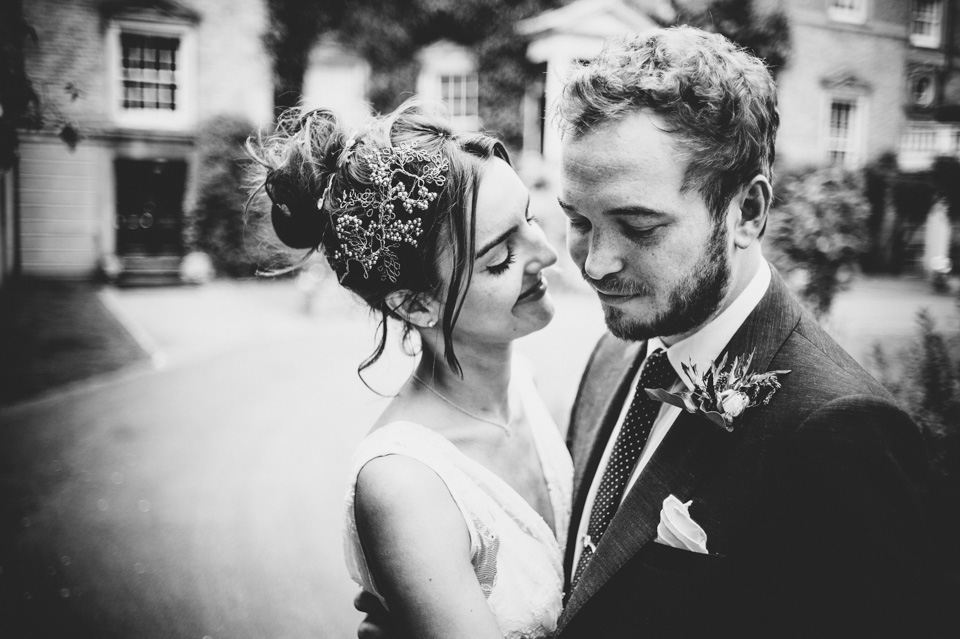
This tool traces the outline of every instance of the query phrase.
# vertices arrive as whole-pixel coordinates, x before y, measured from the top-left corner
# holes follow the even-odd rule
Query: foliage
[[[347,4],[346,0],[267,0],[270,26],[263,37],[264,45],[273,59],[274,79],[274,104],[277,111],[298,105],[310,50],[317,37],[324,32],[336,27]]]
[[[18,144],[17,128],[25,126],[35,128],[39,121],[39,98],[25,70],[23,52],[24,43],[28,40],[37,41],[36,31],[23,19],[21,2],[16,0],[0,3],[0,170],[5,170],[11,167],[15,161]]]
[[[868,225],[870,232],[870,245],[863,265],[870,270],[898,273],[903,269],[909,247],[914,236],[923,226],[935,202],[942,197],[946,202],[951,216],[960,213],[960,206],[953,204],[960,201],[960,162],[953,158],[937,158],[931,171],[903,172],[897,167],[895,155],[888,153],[866,167],[866,194],[870,202],[872,211]]]
[[[931,171],[932,182],[938,194],[944,198],[948,206],[948,215],[953,219],[960,217],[960,159],[954,156],[938,156],[934,161]]]
[[[395,107],[414,90],[419,69],[415,54],[422,48],[443,38],[472,50],[477,59],[480,84],[480,116],[485,125],[492,128],[510,146],[519,148],[522,138],[522,99],[527,86],[536,78],[537,68],[525,59],[526,42],[515,34],[515,25],[519,20],[559,4],[558,0],[393,0],[386,2],[375,0],[360,0],[353,4],[341,30],[345,42],[350,42],[371,64],[373,75],[370,97],[376,111],[386,111]]]
[[[755,8],[753,0],[672,0],[672,4],[677,16],[676,23],[686,24],[723,35],[764,60],[774,75],[786,64],[790,53],[790,33],[786,15],[780,9],[759,11]]]
[[[862,181],[857,174],[836,169],[820,169],[806,173],[783,177],[781,188],[781,198],[772,211],[767,231],[767,242],[772,260],[783,270],[789,272],[801,269],[808,277],[800,294],[818,316],[822,316],[828,312],[835,296],[842,286],[841,276],[852,269],[866,247],[867,223],[870,210],[869,203],[863,195]]]
[[[917,226],[923,224],[935,200],[936,190],[930,179],[928,174],[922,173],[908,174],[904,173],[896,176],[892,182],[893,194],[893,202],[898,216],[909,226]]]
[[[862,265],[866,271],[875,272],[885,270],[887,261],[882,248],[886,240],[885,233],[893,218],[888,214],[889,196],[889,185],[898,171],[897,158],[895,153],[888,151],[866,166],[864,171],[865,179],[865,194],[870,204],[871,210],[868,222],[869,238],[869,248],[862,261]]]
[[[934,537],[942,543],[941,552],[956,594],[960,594],[960,548],[953,542],[960,537],[960,430],[960,383],[956,367],[959,334],[947,339],[938,329],[925,309],[917,314],[918,331],[914,342],[891,359],[878,343],[874,349],[873,363],[879,379],[921,428],[931,460],[930,508]]]
[[[256,271],[260,259],[254,235],[247,232],[244,215],[246,192],[244,184],[244,172],[248,162],[243,149],[244,142],[254,129],[253,123],[235,116],[220,116],[212,118],[201,125],[197,141],[197,163],[195,204],[185,220],[184,241],[189,250],[206,252],[211,258],[218,272],[230,276],[252,276]]]

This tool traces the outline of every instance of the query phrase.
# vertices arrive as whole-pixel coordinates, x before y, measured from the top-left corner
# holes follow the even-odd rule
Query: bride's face
[[[557,254],[548,243],[542,230],[529,211],[530,194],[513,169],[503,160],[496,158],[488,161],[478,189],[476,209],[476,256],[471,282],[453,333],[455,341],[506,342],[543,328],[553,318],[554,308],[542,270],[556,263]]]

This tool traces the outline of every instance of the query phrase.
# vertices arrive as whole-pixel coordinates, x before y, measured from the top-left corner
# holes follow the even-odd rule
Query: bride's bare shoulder
[[[453,535],[452,539],[461,539],[462,548],[469,550],[470,541],[463,517],[446,484],[434,470],[417,459],[399,454],[391,454],[372,459],[363,466],[357,477],[355,502],[355,513],[358,529],[364,540],[387,554],[398,547],[405,546],[409,549],[410,540],[441,539],[446,535]]]

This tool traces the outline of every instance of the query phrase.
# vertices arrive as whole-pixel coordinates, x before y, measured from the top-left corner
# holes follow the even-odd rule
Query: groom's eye
[[[626,225],[625,224],[624,231],[627,236],[637,239],[647,239],[653,237],[660,225],[637,227]]]

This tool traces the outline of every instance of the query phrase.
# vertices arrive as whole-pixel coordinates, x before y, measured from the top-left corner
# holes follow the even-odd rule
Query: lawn
[[[97,285],[86,282],[67,282],[24,280],[12,283],[0,290],[0,406],[13,404],[36,396],[47,390],[121,369],[130,364],[146,359],[146,354],[105,307],[97,294]]]

